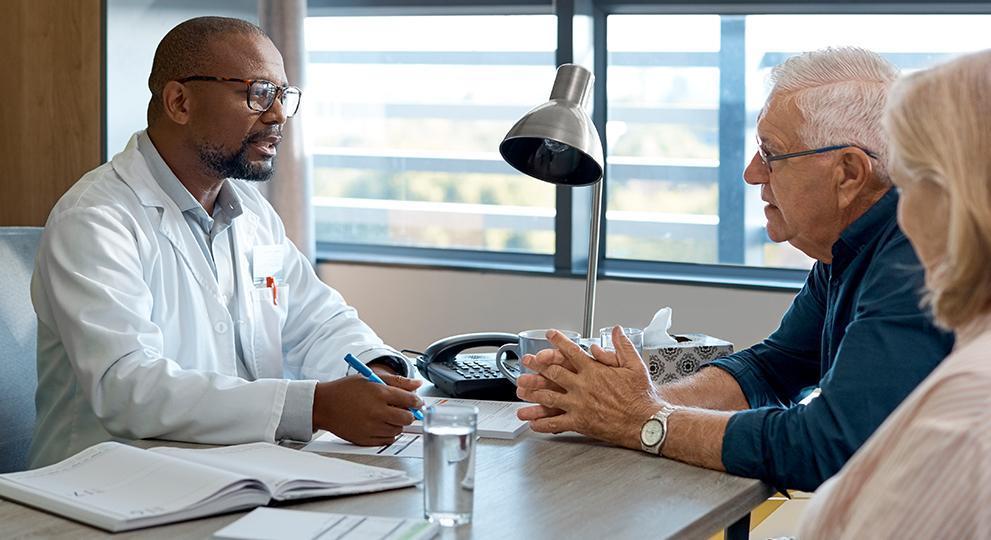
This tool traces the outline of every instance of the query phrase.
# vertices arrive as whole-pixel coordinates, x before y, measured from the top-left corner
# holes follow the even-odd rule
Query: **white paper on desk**
[[[329,432],[325,432],[301,449],[305,451],[321,453],[331,453],[387,456],[413,458],[423,458],[423,441],[421,435],[404,433],[393,443],[388,445],[367,447],[354,445]]]
[[[484,438],[513,439],[528,428],[528,423],[517,418],[517,410],[533,404],[524,402],[512,402],[460,399],[422,396],[425,406],[450,404],[474,406],[478,408],[477,429],[477,436]],[[422,421],[415,421],[403,430],[410,433],[422,433],[423,425]]]
[[[237,540],[264,540],[331,539],[346,538],[350,540],[407,540],[422,540],[434,537],[438,530],[438,526],[419,519],[361,516],[267,508],[258,508],[237,521],[215,533],[213,538]]]

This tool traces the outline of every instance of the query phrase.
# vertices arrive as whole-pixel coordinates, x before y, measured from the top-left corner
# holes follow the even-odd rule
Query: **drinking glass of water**
[[[449,404],[429,406],[425,411],[424,428],[424,514],[429,521],[436,522],[445,527],[450,527],[470,523],[473,505],[476,434],[478,409],[474,406]]]
[[[643,341],[644,333],[642,329],[629,327],[623,327],[623,332],[631,341],[634,347],[642,358],[643,355]],[[599,329],[600,339],[600,346],[606,350],[615,350],[612,338],[612,333],[613,327],[611,326]]]

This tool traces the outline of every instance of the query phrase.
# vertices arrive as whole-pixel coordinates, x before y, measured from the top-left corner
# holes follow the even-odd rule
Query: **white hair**
[[[793,101],[805,119],[798,133],[802,144],[815,148],[841,144],[852,144],[872,152],[878,156],[873,165],[879,180],[890,182],[887,170],[888,144],[882,124],[888,90],[900,74],[896,67],[876,53],[858,47],[840,47],[808,52],[792,57],[771,70],[771,97],[780,96]]]

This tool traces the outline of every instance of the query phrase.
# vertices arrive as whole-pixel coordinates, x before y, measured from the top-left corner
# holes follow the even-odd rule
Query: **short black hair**
[[[241,19],[211,16],[190,19],[181,23],[168,32],[161,41],[156,50],[148,83],[152,95],[148,109],[148,125],[162,112],[161,97],[163,89],[168,82],[192,75],[201,75],[209,61],[208,48],[214,39],[219,36],[235,34],[263,36],[269,39],[266,33],[257,25]]]

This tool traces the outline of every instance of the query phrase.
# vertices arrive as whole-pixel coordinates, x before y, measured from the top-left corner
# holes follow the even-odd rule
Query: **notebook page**
[[[104,442],[89,448],[57,464],[34,470],[3,475],[0,481],[7,481],[23,491],[40,496],[45,503],[43,509],[54,510],[85,522],[85,515],[103,516],[110,522],[124,522],[171,514],[195,507],[219,493],[230,491],[235,487],[253,484],[243,475],[183,461],[114,442]],[[84,515],[73,515],[66,511],[59,511],[59,507],[80,510]],[[34,505],[38,498],[31,501],[23,501]]]
[[[316,484],[331,486],[372,484],[405,476],[405,472],[360,464],[291,449],[268,443],[252,443],[207,449],[188,449],[165,447],[155,447],[152,451],[161,453],[250,476],[264,482],[273,494],[277,493],[282,485],[295,481],[304,481],[311,486]]]

